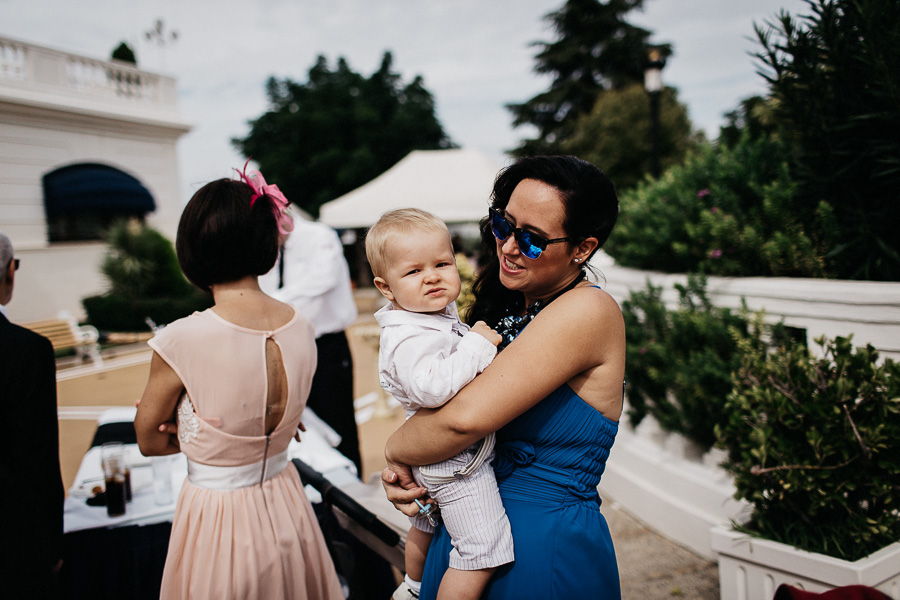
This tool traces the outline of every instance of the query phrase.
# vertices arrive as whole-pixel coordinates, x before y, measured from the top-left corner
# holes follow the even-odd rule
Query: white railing
[[[176,109],[176,90],[174,78],[141,70],[126,63],[94,59],[6,38],[0,37],[0,90],[26,92],[32,100],[35,95],[50,101],[76,97],[86,100],[97,101],[109,106],[150,108],[162,112],[174,113]]]
[[[764,311],[768,322],[783,321],[786,325],[806,330],[810,349],[815,353],[819,348],[813,343],[816,337],[853,336],[853,345],[872,344],[882,357],[900,361],[900,282],[882,282],[795,278],[737,277],[712,277],[708,278],[707,289],[711,302],[718,306],[739,310],[743,301],[751,311]],[[662,290],[662,299],[669,308],[676,308],[678,301],[678,294],[673,285],[686,283],[687,275],[644,271],[617,266],[605,255],[600,254],[593,260],[607,280],[605,287],[620,303],[628,298],[632,291],[645,289],[648,281]]]
[[[25,60],[26,52],[24,46],[2,38],[0,38],[0,79],[4,79],[21,80],[25,79]]]

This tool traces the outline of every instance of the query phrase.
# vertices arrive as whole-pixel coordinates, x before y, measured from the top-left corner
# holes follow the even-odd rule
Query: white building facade
[[[99,268],[107,246],[101,241],[52,241],[44,178],[62,168],[83,165],[99,166],[132,182],[152,198],[155,209],[146,215],[146,222],[173,240],[183,202],[179,195],[176,141],[191,128],[177,113],[175,78],[139,70],[130,64],[93,59],[0,37],[0,231],[9,236],[21,261],[14,297],[7,308],[11,321],[22,322],[52,318],[64,309],[79,318],[83,315],[81,298],[103,292],[107,286]]]

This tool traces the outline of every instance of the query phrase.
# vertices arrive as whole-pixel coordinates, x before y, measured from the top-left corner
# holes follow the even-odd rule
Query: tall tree
[[[776,103],[771,97],[751,96],[741,100],[738,107],[724,114],[725,124],[720,127],[718,143],[733,148],[745,136],[753,140],[765,137],[777,137],[777,125],[775,121],[775,113]]]
[[[558,38],[553,42],[535,42],[540,49],[536,57],[536,72],[553,76],[550,88],[523,103],[506,105],[514,117],[513,126],[532,125],[538,129],[537,138],[524,140],[512,153],[519,155],[559,152],[561,141],[572,135],[577,118],[591,111],[602,91],[622,88],[642,81],[651,31],[630,24],[624,19],[627,13],[642,6],[644,0],[567,0],[560,9],[545,16],[553,25]],[[665,58],[671,54],[670,44],[655,45]]]
[[[308,72],[307,82],[300,83],[287,79],[270,78],[265,85],[270,107],[263,115],[250,122],[250,131],[246,137],[231,140],[238,150],[256,161],[267,178],[277,183],[290,200],[316,217],[321,205],[367,182],[389,168],[412,150],[451,148],[453,144],[435,115],[434,99],[419,75],[407,84],[392,69],[392,54],[385,51],[379,68],[368,78],[352,70],[344,58],[339,58],[333,71],[324,56],[319,56]]]
[[[632,187],[651,171],[651,157],[652,153],[650,108],[645,90],[640,84],[633,84],[627,87],[607,91],[601,94],[590,112],[578,118],[571,136],[561,141],[560,148],[564,153],[576,155],[600,166],[620,190]],[[667,87],[661,93],[660,101],[658,159],[663,170],[681,163],[692,144],[697,139],[692,139],[691,126],[686,107],[678,101],[677,90]]]
[[[795,212],[818,224],[821,240],[829,251],[825,261],[828,271],[836,277],[900,281],[900,235],[896,234],[900,217],[900,69],[900,3],[895,0],[805,0],[810,13],[795,18],[783,10],[773,22],[755,28],[762,49],[758,53],[760,72],[770,84],[780,134],[791,147],[793,175],[799,185]]]

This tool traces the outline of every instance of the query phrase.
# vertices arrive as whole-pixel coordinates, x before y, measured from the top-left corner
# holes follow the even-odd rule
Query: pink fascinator
[[[272,199],[278,229],[281,234],[288,234],[293,230],[294,226],[292,217],[287,212],[289,201],[280,190],[277,185],[271,184],[267,184],[262,174],[257,170],[251,170],[248,174],[247,169],[250,160],[247,160],[242,171],[235,170],[242,181],[249,185],[254,192],[250,200],[251,207],[260,196],[267,195]]]

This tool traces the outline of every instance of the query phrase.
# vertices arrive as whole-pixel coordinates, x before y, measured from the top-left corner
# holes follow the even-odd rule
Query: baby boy
[[[366,235],[366,251],[377,288],[391,303],[374,314],[381,328],[379,367],[381,385],[405,407],[408,418],[420,408],[434,408],[443,405],[492,361],[501,337],[482,321],[470,328],[458,320],[455,303],[461,286],[449,232],[445,224],[430,213],[416,209],[401,209],[385,213]],[[442,462],[412,469],[415,479],[439,505],[441,517],[453,543],[449,568],[441,582],[438,598],[479,598],[496,567],[513,561],[513,545],[510,527],[499,495],[491,463],[495,439],[493,433],[463,452]],[[425,559],[433,529],[427,518],[422,515],[413,518],[406,544],[406,579],[393,596],[394,600],[417,598]]]

